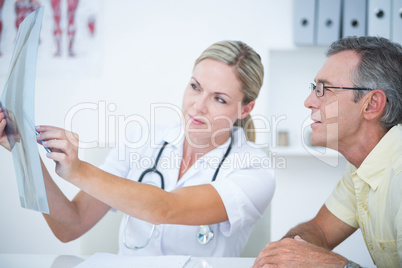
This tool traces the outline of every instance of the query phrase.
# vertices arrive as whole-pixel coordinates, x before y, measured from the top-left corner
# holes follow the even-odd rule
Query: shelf
[[[342,156],[336,151],[331,149],[320,147],[316,147],[314,146],[305,148],[301,146],[302,147],[287,147],[278,146],[278,147],[269,149],[271,152],[276,154],[279,156],[292,156],[313,157],[335,157]]]
[[[271,157],[278,159],[282,158],[285,162],[287,157],[302,157],[308,159],[315,159],[328,165],[332,167],[337,167],[341,159],[345,159],[341,154],[334,150],[321,147],[317,147],[313,146],[304,148],[305,147],[297,147],[278,147],[270,149]]]

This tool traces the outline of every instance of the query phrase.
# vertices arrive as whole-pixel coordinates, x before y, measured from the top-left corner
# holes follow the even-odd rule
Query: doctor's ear
[[[241,113],[239,119],[243,119],[248,115],[249,115],[252,110],[253,110],[255,103],[255,101],[251,101],[247,104],[242,106]]]
[[[366,94],[366,100],[364,108],[364,118],[368,120],[370,120],[375,119],[380,117],[384,114],[387,101],[387,99],[386,95],[384,91],[379,89],[376,89]]]

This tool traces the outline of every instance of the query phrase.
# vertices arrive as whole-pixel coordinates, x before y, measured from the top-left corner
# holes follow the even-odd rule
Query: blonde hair
[[[242,103],[243,106],[255,100],[258,96],[263,83],[264,71],[260,56],[250,47],[246,44],[240,41],[230,41],[226,40],[226,41],[217,42],[206,49],[195,62],[194,67],[203,60],[210,59],[225,63],[229,66],[235,67],[238,78],[241,82],[244,96]],[[255,131],[254,124],[250,115],[250,114],[243,119],[238,119],[234,125],[242,127],[246,135],[247,141],[255,141]]]

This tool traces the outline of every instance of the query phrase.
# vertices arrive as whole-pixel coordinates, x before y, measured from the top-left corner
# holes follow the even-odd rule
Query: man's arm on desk
[[[340,255],[330,251],[352,234],[356,229],[343,222],[335,216],[323,205],[315,218],[310,221],[301,224],[292,229],[286,234],[282,240],[270,243],[261,251],[254,264],[254,268],[263,267],[277,267],[283,265],[283,267],[314,267],[318,264],[332,264],[336,267],[344,267],[349,261]]]
[[[330,250],[334,248],[342,242],[348,237],[356,231],[357,229],[345,223],[339,219],[330,212],[324,204],[318,213],[315,218],[305,223],[303,223],[290,230],[283,238],[294,238],[297,234],[304,240],[310,243],[324,248]]]

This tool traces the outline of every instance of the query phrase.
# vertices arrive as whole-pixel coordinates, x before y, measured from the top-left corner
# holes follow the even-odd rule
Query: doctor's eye
[[[215,99],[219,102],[223,104],[224,104],[228,103],[223,99],[219,97],[215,97]]]
[[[191,87],[195,90],[201,90],[199,88],[196,84],[192,83],[191,82]]]

